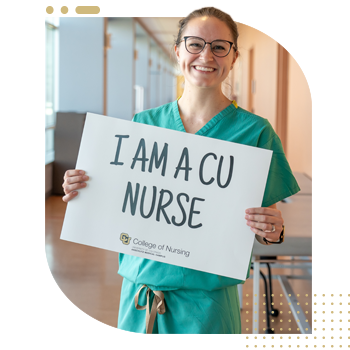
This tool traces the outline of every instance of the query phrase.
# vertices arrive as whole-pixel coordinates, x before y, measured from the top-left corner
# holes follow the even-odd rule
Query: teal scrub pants
[[[177,290],[163,291],[165,302],[166,312],[161,315],[157,314],[152,332],[155,334],[241,334],[240,308],[237,285],[211,291],[196,289],[182,289]],[[146,333],[145,319],[146,317],[146,310],[137,310],[135,306],[135,296],[142,285],[132,283],[124,277],[121,292],[118,322],[118,329],[140,333]],[[146,287],[140,293],[138,305],[146,305]],[[151,292],[150,301],[150,305],[152,305],[154,294]]]

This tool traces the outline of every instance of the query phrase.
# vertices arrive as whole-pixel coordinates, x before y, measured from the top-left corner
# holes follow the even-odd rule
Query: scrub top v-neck
[[[211,129],[224,118],[229,115],[234,113],[237,108],[236,102],[232,100],[232,103],[212,118],[201,128],[195,133],[194,134],[196,135],[205,136],[207,132]],[[173,103],[173,107],[172,111],[176,126],[177,126],[177,130],[180,131],[186,132],[184,125],[179,112],[178,104],[178,100]]]

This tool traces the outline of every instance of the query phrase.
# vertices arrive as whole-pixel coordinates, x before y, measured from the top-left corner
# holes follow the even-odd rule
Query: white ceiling
[[[175,38],[178,32],[178,24],[181,18],[182,17],[138,17],[137,19],[154,38],[160,44],[163,49],[170,53],[174,44]]]

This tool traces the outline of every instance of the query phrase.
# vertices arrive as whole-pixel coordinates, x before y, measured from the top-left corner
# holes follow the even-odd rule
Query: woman
[[[283,219],[280,211],[275,208],[277,202],[299,191],[299,187],[292,174],[278,137],[267,120],[239,108],[235,102],[228,100],[222,92],[221,85],[228,75],[238,57],[237,44],[238,33],[236,24],[228,14],[211,7],[194,11],[187,17],[179,22],[179,32],[174,48],[176,57],[185,79],[185,86],[183,94],[177,101],[135,115],[133,121],[267,149],[273,150],[273,154],[262,207],[247,209],[245,219],[261,244],[271,244],[280,241],[283,230]],[[240,311],[237,284],[245,282],[239,280],[123,254],[119,254],[119,274],[124,277],[121,295],[118,324],[119,329],[143,333],[205,333],[236,334],[241,333]],[[70,170],[65,173],[63,186],[66,194],[63,199],[66,203],[77,195],[77,190],[86,186],[85,182],[88,178],[83,171]],[[153,306],[149,316],[149,305]],[[247,278],[250,270],[248,267]]]

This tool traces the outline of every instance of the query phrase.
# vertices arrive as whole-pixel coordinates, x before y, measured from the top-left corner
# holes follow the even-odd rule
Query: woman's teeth
[[[195,68],[196,70],[205,71],[211,72],[215,70],[213,68],[209,68],[205,67],[195,66]]]

